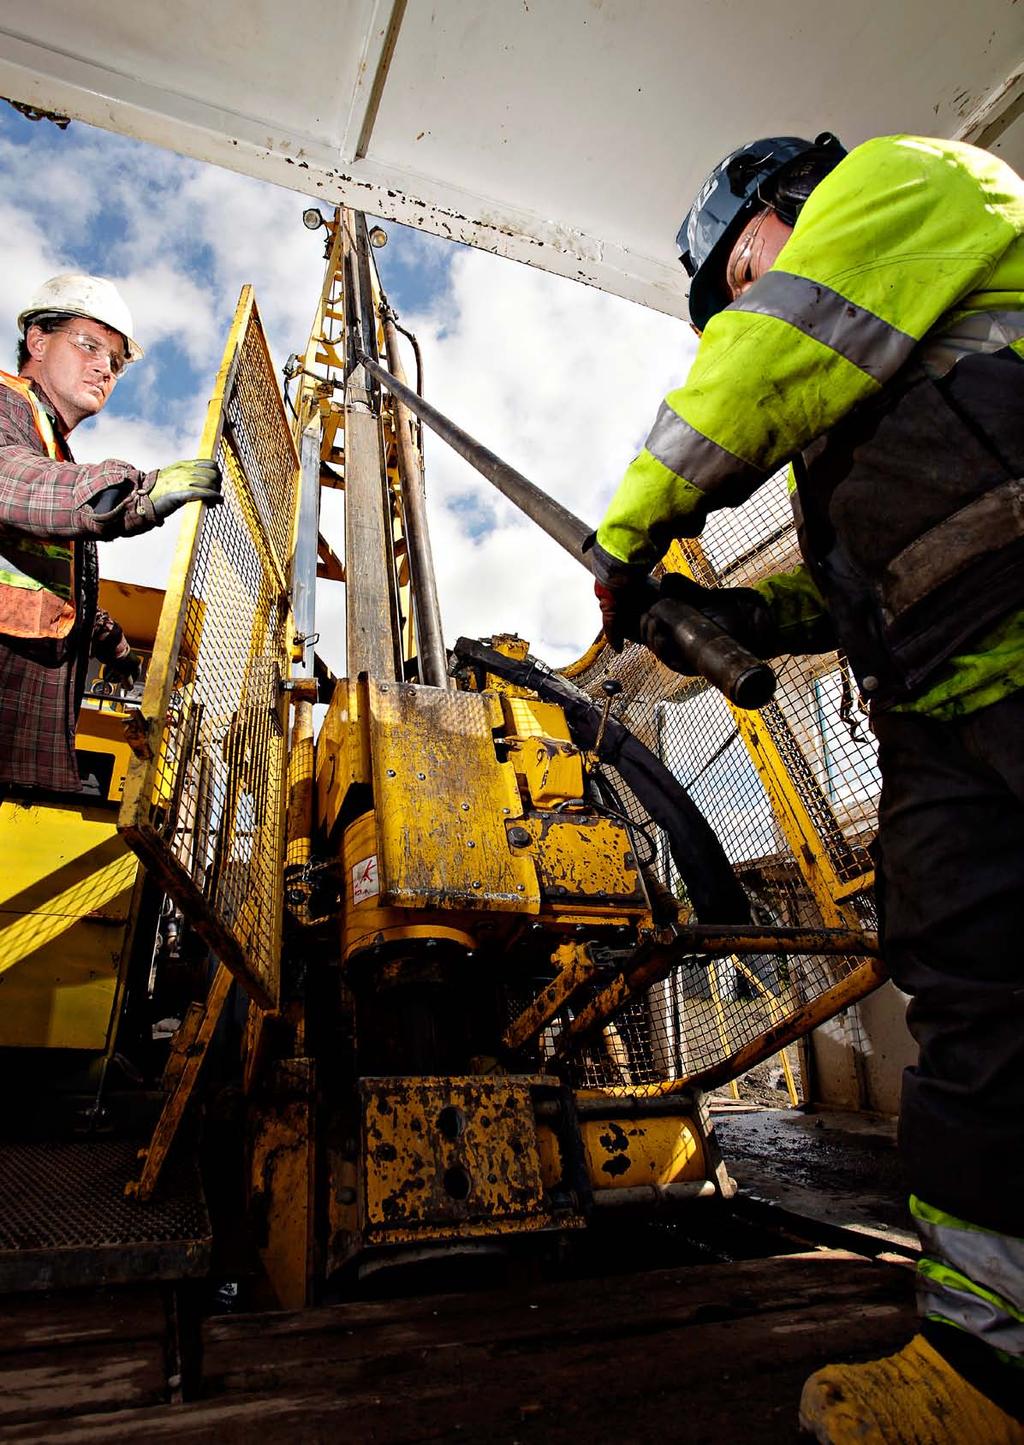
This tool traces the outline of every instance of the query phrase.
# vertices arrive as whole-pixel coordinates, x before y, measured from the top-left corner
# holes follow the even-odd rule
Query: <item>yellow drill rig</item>
[[[53,1080],[56,1059],[79,1059],[63,1083],[89,1128],[132,1138],[140,1163],[117,1186],[142,1238],[195,1144],[189,1104],[204,1082],[241,1093],[231,1163],[213,1170],[214,1219],[226,1194],[262,1265],[254,1298],[297,1308],[386,1271],[521,1254],[577,1231],[608,1211],[680,1207],[733,1195],[703,1094],[779,1050],[847,1006],[883,980],[871,933],[838,903],[757,923],[720,842],[659,752],[655,725],[681,680],[637,645],[618,658],[600,643],[573,670],[552,672],[514,635],[443,645],[425,512],[417,409],[479,462],[482,451],[405,384],[394,316],[381,290],[364,217],[339,208],[328,220],[324,288],[307,350],[285,369],[297,392],[289,420],[278,393],[252,292],[242,293],[208,415],[202,448],[225,469],[225,506],[187,516],[165,601],[133,639],[150,654],[142,697],[90,696],[79,740],[83,758],[110,757],[98,798],[85,806],[11,799],[1,806],[6,848],[36,837],[34,894],[14,874],[8,904],[24,916],[5,936],[9,1061],[31,1046]],[[315,658],[315,576],[345,580],[347,677],[334,679]],[[786,801],[783,823],[804,805],[786,768],[763,761],[773,745],[762,715],[729,703],[764,778]],[[344,488],[344,563],[319,531],[320,489]],[[169,1271],[200,1272],[210,1262],[207,1232],[194,1224]],[[88,957],[75,977],[39,959],[38,923],[43,914],[60,913],[46,959]],[[79,889],[69,895],[37,861],[65,850]],[[155,1120],[140,1099],[155,1065],[165,1064]],[[39,1261],[11,1250],[8,1280],[24,1285]],[[510,469],[486,453],[485,470],[507,486]],[[530,488],[544,520],[562,509]],[[693,571],[696,549],[667,563]],[[73,1029],[88,998],[90,1032]],[[314,710],[327,703],[315,743]]]

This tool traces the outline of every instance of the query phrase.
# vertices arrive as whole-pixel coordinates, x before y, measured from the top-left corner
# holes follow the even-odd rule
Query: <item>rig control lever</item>
[[[677,600],[659,596],[652,581],[652,603],[640,620],[640,640],[673,670],[705,677],[736,705],[746,709],[762,707],[773,697],[777,678],[769,664],[757,658],[694,607]],[[592,529],[406,386],[364,352],[357,350],[355,359],[415,415],[445,441],[585,568],[586,562],[583,547]]]

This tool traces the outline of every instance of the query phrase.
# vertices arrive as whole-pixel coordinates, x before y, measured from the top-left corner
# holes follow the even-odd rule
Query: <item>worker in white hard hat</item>
[[[78,792],[81,787],[73,743],[90,655],[98,658],[115,684],[137,681],[141,665],[117,623],[98,607],[97,541],[147,532],[190,501],[214,505],[222,499],[218,464],[208,460],[184,461],[147,474],[121,459],[79,466],[72,457],[67,438],[79,423],[101,411],[128,366],[142,356],[129,310],[114,284],[104,278],[72,273],[51,278],[32,297],[18,317],[17,375],[0,371],[0,796],[12,788]]]

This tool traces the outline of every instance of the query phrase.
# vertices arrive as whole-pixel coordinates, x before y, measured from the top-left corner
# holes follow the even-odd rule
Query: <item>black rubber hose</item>
[[[662,828],[668,838],[671,855],[686,889],[699,923],[740,924],[751,922],[750,904],[733,872],[717,834],[670,770],[619,721],[609,717],[603,734],[600,759],[614,767],[653,820]],[[578,747],[589,750],[595,746],[604,707],[582,690],[535,658],[511,659],[478,641],[460,637],[454,648],[455,657],[535,692],[542,700],[562,707],[573,740]]]

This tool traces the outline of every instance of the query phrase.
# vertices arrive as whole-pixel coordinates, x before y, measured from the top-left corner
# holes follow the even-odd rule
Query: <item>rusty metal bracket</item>
[[[503,1037],[505,1048],[517,1049],[539,1033],[580,986],[593,976],[597,967],[591,956],[587,945],[567,942],[557,946],[552,957],[552,964],[560,970],[557,977],[545,987],[529,1007],[522,1012],[508,1027]]]
[[[885,982],[889,974],[879,959],[877,934],[849,929],[795,929],[717,926],[674,926],[661,931],[654,944],[636,953],[634,962],[578,1012],[555,1042],[556,1054],[565,1055],[575,1047],[583,1036],[606,1024],[625,1003],[668,975],[674,966],[693,954],[707,957],[765,953],[869,956],[868,961],[818,998],[775,1021],[770,1029],[715,1067],[715,1081],[728,1080],[820,1025]],[[707,1087],[704,1076],[691,1075],[673,1082],[673,1087],[698,1082]],[[743,1068],[733,1068],[734,1060],[742,1056]]]

